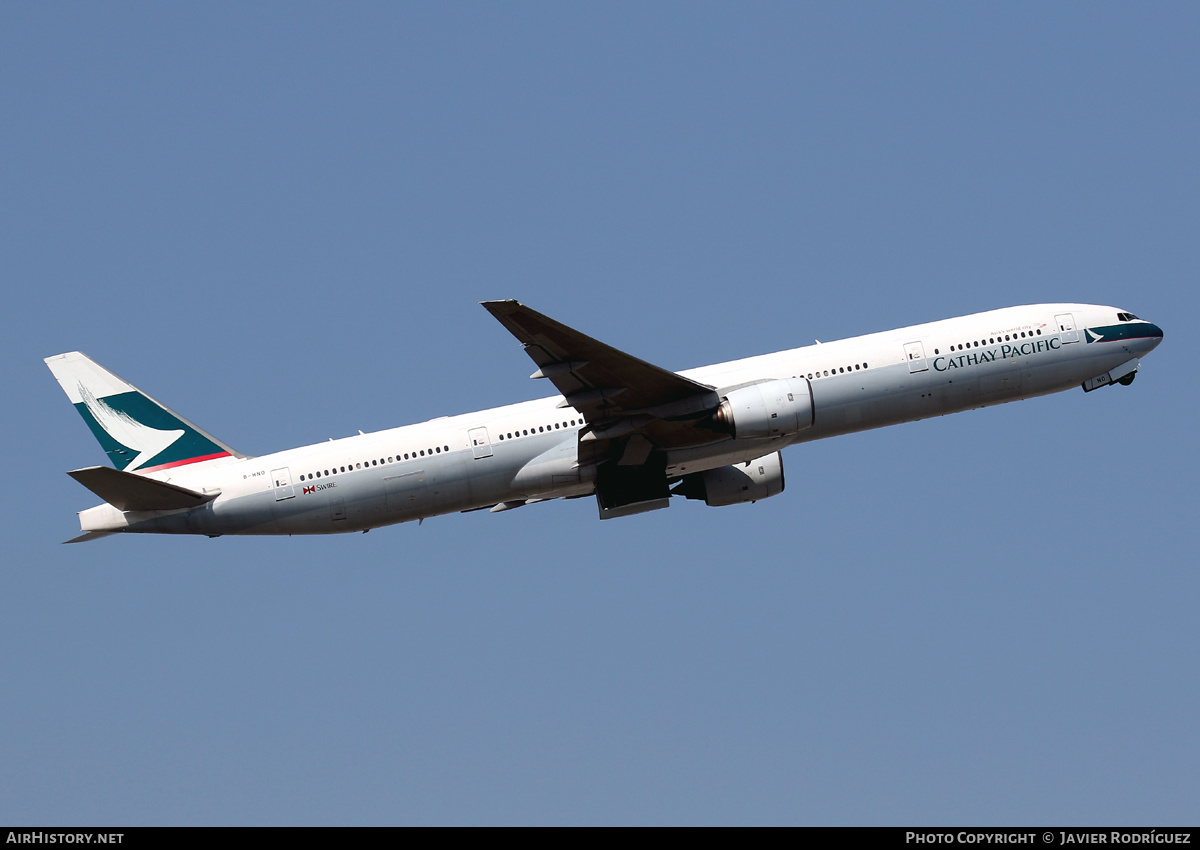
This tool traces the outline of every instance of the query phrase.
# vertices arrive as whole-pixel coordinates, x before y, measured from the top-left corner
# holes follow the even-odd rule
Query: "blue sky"
[[[4,282],[2,432],[11,450],[3,502],[0,643],[0,822],[43,824],[1174,824],[1195,822],[1200,791],[1195,356],[1200,210],[1200,10],[1193,4],[7,4],[0,8],[0,276]],[[94,498],[63,473],[104,459],[40,358],[79,348],[240,450],[255,454],[539,396],[527,357],[477,301],[511,297],[647,360],[678,369],[1008,305],[1055,300],[1113,304],[1158,322],[1167,335],[1132,387],[1062,394],[788,449],[786,493],[755,505],[713,509],[692,503],[604,524],[586,499],[316,539],[119,538],[63,547]]]

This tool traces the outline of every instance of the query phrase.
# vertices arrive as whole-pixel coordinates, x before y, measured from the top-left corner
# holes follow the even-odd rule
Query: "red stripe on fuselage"
[[[222,452],[176,461],[152,467],[138,469],[137,472],[142,473],[161,470],[219,458],[231,456],[229,452]]]

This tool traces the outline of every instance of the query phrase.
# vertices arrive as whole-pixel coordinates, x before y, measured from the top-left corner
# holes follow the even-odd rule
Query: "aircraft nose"
[[[1157,347],[1161,343],[1163,336],[1163,332],[1160,327],[1150,322],[1147,327],[1148,335],[1151,342],[1151,348]]]

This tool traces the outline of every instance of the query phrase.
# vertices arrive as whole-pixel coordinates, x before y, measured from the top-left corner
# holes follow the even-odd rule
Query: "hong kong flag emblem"
[[[315,486],[305,486],[303,489],[303,493],[307,495],[308,494],[312,494],[316,492]]]

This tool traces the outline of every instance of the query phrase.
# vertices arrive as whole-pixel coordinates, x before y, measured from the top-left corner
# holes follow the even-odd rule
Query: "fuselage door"
[[[294,489],[289,468],[282,468],[271,471],[276,501],[286,500],[294,497]]]
[[[910,373],[914,373],[927,370],[928,368],[923,347],[923,343],[919,341],[904,344],[904,351]]]
[[[479,427],[468,430],[468,437],[472,447],[474,458],[479,459],[492,456],[492,449],[486,427]]]
[[[1058,315],[1055,318],[1058,329],[1061,335],[1061,341],[1063,344],[1079,342],[1079,334],[1075,324],[1073,314],[1067,313]]]

